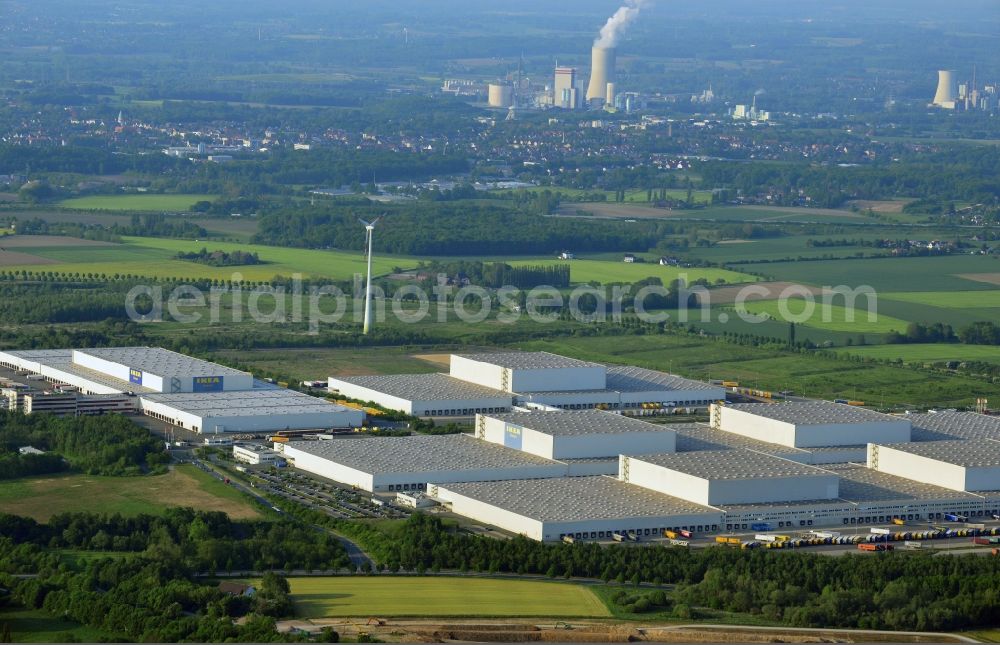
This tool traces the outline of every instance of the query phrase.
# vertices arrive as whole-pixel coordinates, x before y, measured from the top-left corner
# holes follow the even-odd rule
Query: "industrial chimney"
[[[592,51],[592,65],[591,76],[586,97],[588,102],[597,101],[604,103],[606,99],[608,83],[615,83],[616,48],[608,48],[594,47]]]
[[[955,78],[955,72],[950,70],[940,70],[937,90],[932,105],[938,107],[949,109],[955,109],[957,100],[957,90]]]

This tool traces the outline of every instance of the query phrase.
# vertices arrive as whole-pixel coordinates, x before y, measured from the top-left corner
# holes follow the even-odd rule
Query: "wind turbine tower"
[[[380,217],[369,223],[363,220],[358,219],[366,228],[367,273],[365,296],[365,305],[363,329],[363,334],[367,335],[370,331],[371,325],[372,304],[371,300],[372,294],[372,257],[373,233],[376,223],[382,218]]]

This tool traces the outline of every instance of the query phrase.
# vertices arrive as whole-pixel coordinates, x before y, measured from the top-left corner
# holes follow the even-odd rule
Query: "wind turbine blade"
[[[371,222],[371,226],[373,226],[381,220],[384,216],[385,215],[381,215]]]
[[[358,221],[367,227],[373,225],[360,218],[358,218]]]

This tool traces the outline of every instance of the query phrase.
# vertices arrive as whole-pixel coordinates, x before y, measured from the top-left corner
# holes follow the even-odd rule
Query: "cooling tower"
[[[932,104],[936,106],[948,108],[954,108],[957,100],[957,90],[955,78],[955,72],[948,70],[941,70],[939,73],[939,81],[936,93]]]
[[[509,84],[489,84],[488,89],[488,103],[490,107],[499,108],[508,108],[512,106],[514,101],[514,88]]]
[[[596,100],[603,103],[606,99],[608,83],[615,83],[616,49],[594,47],[592,51],[592,68],[590,81],[587,92],[586,98],[588,102]]]

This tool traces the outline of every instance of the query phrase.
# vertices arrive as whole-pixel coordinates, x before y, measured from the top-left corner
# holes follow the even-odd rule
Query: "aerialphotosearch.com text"
[[[404,324],[459,321],[475,325],[488,319],[504,324],[513,324],[526,318],[542,324],[558,321],[563,312],[581,323],[621,322],[625,316],[634,316],[644,323],[728,323],[734,315],[745,323],[757,324],[772,320],[794,323],[813,321],[832,322],[838,309],[845,322],[853,322],[856,316],[866,316],[869,322],[877,322],[877,292],[869,286],[850,287],[843,285],[818,289],[801,285],[784,285],[780,291],[765,284],[747,284],[714,308],[712,291],[701,286],[681,287],[673,291],[659,285],[613,285],[605,287],[582,285],[568,290],[544,285],[525,290],[510,286],[491,290],[475,285],[459,286],[448,284],[443,277],[430,288],[415,284],[400,285],[389,295],[379,286],[372,286],[372,321],[382,324],[391,317]],[[360,274],[355,275],[350,295],[336,285],[306,283],[299,273],[284,285],[245,286],[241,275],[235,272],[228,286],[201,287],[194,285],[138,285],[127,293],[125,307],[128,317],[135,322],[152,323],[170,320],[184,324],[215,324],[251,321],[259,324],[307,323],[309,333],[318,334],[325,325],[363,322],[365,311],[364,282]],[[753,301],[777,301],[777,315],[753,312]],[[680,275],[680,284],[687,284],[686,276]]]

